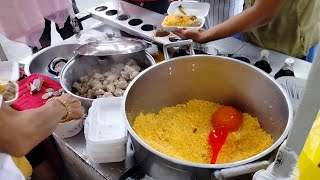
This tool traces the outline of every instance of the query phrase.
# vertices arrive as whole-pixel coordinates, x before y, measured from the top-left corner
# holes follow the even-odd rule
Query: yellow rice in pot
[[[134,121],[133,128],[140,138],[149,145],[155,149],[171,157],[178,159],[192,162],[209,164],[212,156],[212,152],[210,144],[208,142],[208,137],[210,132],[213,128],[211,122],[212,115],[221,105],[212,102],[200,100],[191,100],[184,104],[179,104],[175,106],[163,108],[159,113],[140,114]],[[268,134],[261,128],[257,118],[253,117],[247,113],[243,113],[243,125],[238,131],[230,133],[217,158],[217,164],[233,162],[248,158],[258,154],[272,145],[273,141],[270,134]]]

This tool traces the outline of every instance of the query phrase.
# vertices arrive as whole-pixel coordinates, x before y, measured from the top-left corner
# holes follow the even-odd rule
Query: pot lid
[[[107,38],[102,40],[99,40],[85,44],[79,47],[75,52],[76,53],[80,55],[101,56],[115,55],[122,54],[127,54],[142,51],[151,46],[151,44],[143,40],[139,39],[120,37],[115,37],[113,32],[109,34],[107,34]]]

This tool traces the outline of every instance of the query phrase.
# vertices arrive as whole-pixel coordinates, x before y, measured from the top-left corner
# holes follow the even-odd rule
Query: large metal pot
[[[139,39],[119,38],[117,40],[111,39],[115,37],[111,36],[108,42],[94,42],[80,46],[76,51],[78,55],[71,60],[65,65],[60,74],[60,82],[65,91],[80,99],[85,110],[86,113],[91,106],[94,99],[87,98],[76,95],[73,90],[72,86],[74,82],[79,82],[81,77],[93,72],[103,73],[109,71],[112,65],[119,63],[125,63],[132,59],[143,69],[145,69],[155,64],[154,58],[148,53],[144,49],[149,46]]]
[[[269,161],[262,161],[283,142],[288,133],[291,123],[293,114],[289,99],[281,87],[276,83],[274,79],[259,69],[249,64],[225,57],[221,57],[202,55],[194,55],[175,58],[171,60],[162,62],[154,66],[149,68],[139,75],[128,87],[124,95],[124,101],[123,106],[124,114],[127,120],[128,130],[130,134],[135,151],[135,155],[136,159],[146,172],[154,178],[159,180],[178,179],[210,179],[219,178],[224,171],[218,170],[231,170],[226,172],[232,172],[236,174],[255,171],[259,168],[265,167]],[[159,152],[148,145],[138,136],[132,128],[135,118],[140,113],[158,112],[162,108],[186,102],[191,99],[199,99],[231,105],[258,118],[263,129],[272,135],[274,142],[272,146],[259,154],[244,160],[225,164],[205,164],[193,163],[175,159]]]
[[[49,65],[54,59],[59,58],[69,59],[77,55],[73,52],[81,45],[74,43],[70,43],[68,44],[62,44],[54,46],[49,47],[42,50],[35,54],[30,61],[26,63],[25,67],[25,71],[27,75],[32,75],[30,74],[38,73],[46,75],[50,77],[57,78],[57,75],[53,74],[49,72]]]

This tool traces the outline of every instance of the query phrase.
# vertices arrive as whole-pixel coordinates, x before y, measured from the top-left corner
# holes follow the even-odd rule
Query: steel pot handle
[[[218,170],[214,171],[212,179],[222,180],[228,178],[235,177],[241,175],[252,173],[262,169],[266,169],[270,164],[270,161],[264,160],[266,161],[260,161],[247,164],[235,167]]]
[[[66,63],[69,61],[66,59],[61,57],[57,57],[53,59],[52,59],[48,65],[48,72],[56,76],[60,76],[59,75],[60,72],[57,72],[55,69],[58,63],[62,62]]]
[[[170,59],[168,51],[168,48],[177,47],[182,46],[189,45],[190,56],[191,55],[195,55],[193,43],[193,41],[189,39],[190,40],[185,40],[169,43],[170,44],[165,44],[163,47],[163,51],[165,59],[166,60]]]

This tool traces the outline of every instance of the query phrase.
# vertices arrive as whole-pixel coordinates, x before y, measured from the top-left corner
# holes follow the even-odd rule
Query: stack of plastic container
[[[90,108],[88,116],[85,122],[85,128],[86,148],[89,156],[92,161],[97,163],[118,162],[122,161],[126,158],[127,136],[127,131],[124,119],[121,112],[121,108],[122,98],[101,98],[94,101],[91,108]]]

